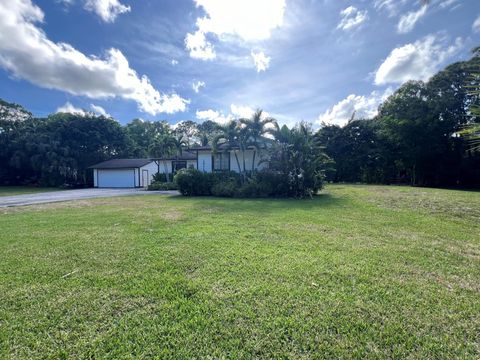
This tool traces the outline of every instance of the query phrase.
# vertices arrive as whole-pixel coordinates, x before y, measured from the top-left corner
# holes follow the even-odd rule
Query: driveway
[[[176,191],[147,191],[143,189],[80,189],[76,190],[68,190],[49,192],[0,197],[0,208],[5,207],[19,206],[67,201],[87,199],[96,198],[100,198],[120,196],[145,195],[159,194],[168,195],[175,195],[180,194]]]

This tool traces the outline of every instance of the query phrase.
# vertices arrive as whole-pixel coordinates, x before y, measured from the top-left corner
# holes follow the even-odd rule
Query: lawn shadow
[[[171,197],[170,201],[181,203],[185,202],[189,204],[193,202],[198,211],[209,211],[215,209],[224,213],[240,213],[245,212],[251,214],[265,215],[267,213],[273,213],[287,211],[310,211],[335,207],[344,207],[349,201],[345,198],[336,196],[325,192],[314,196],[313,198],[300,199],[284,198],[249,198],[245,199],[235,198],[209,197],[193,197],[179,196]]]

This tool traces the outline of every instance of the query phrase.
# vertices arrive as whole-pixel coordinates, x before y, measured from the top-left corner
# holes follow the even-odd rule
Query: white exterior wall
[[[98,171],[97,169],[93,169],[93,173],[94,187],[98,187]]]
[[[166,173],[171,174],[172,172],[172,161],[170,160],[167,160],[163,161],[159,161],[160,168],[159,169],[159,173],[163,173],[162,174]]]
[[[235,155],[235,151],[230,151],[230,169],[236,172],[240,172],[241,168],[243,171],[243,155],[241,151],[237,149],[236,153],[240,164],[240,170],[238,167],[237,161]],[[245,171],[251,171],[252,169],[253,158],[254,150],[245,150]],[[261,152],[257,152],[255,158],[255,169],[258,170],[264,169],[266,165],[265,163],[259,164],[261,160]]]
[[[209,151],[198,151],[198,170],[202,171],[203,172],[212,172],[212,152],[208,150]]]
[[[138,186],[143,186],[142,180],[143,182],[142,173],[143,175],[143,170],[147,170],[148,172],[148,185],[150,185],[153,180],[153,176],[157,173],[158,169],[157,164],[154,162],[152,162],[140,168],[140,185]]]

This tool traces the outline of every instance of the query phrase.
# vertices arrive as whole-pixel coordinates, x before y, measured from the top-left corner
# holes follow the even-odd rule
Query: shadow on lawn
[[[245,199],[233,198],[209,197],[189,197],[179,196],[171,197],[170,200],[179,203],[186,202],[190,203],[194,202],[199,211],[207,211],[213,208],[217,209],[224,213],[228,212],[235,213],[243,212],[263,214],[272,212],[291,211],[304,211],[306,212],[334,207],[344,207],[349,201],[345,198],[334,196],[328,193],[321,193],[312,198],[302,199],[266,198]]]

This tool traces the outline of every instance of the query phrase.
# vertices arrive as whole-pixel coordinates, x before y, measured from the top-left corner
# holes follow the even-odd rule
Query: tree
[[[271,117],[264,117],[262,109],[257,109],[251,118],[247,119],[243,118],[238,121],[245,126],[245,130],[247,139],[247,145],[253,148],[253,156],[252,167],[251,171],[254,172],[255,168],[256,155],[259,150],[260,146],[265,143],[265,135],[275,133],[275,131],[278,131],[278,125],[275,119]]]
[[[218,152],[220,145],[223,145],[225,150],[229,151],[233,151],[237,164],[240,173],[242,168],[241,169],[240,163],[237,152],[239,148],[239,139],[241,135],[241,131],[239,128],[237,121],[232,120],[227,123],[228,124],[222,125],[217,124],[216,127],[218,134],[213,138],[212,142],[213,152],[216,153]]]
[[[149,152],[151,156],[158,159],[169,156],[177,150],[176,145],[175,138],[168,134],[163,134],[156,137],[153,143],[149,148]],[[166,162],[162,162],[164,163],[164,169],[166,176],[167,182],[170,182],[168,170]]]

